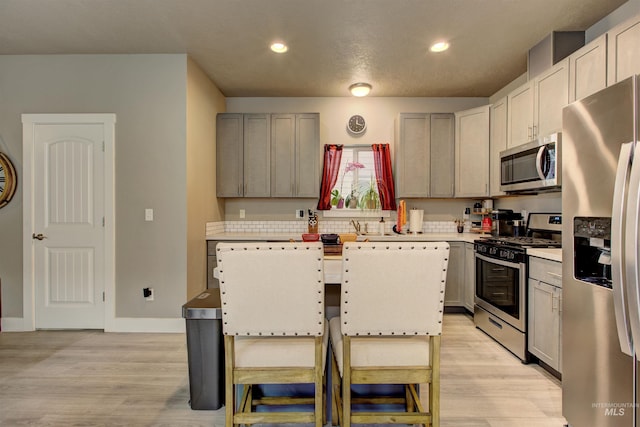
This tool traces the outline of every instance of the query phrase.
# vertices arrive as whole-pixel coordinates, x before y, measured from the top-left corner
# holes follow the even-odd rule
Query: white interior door
[[[24,237],[31,243],[34,310],[35,328],[94,329],[105,329],[105,278],[109,277],[105,261],[107,252],[109,236],[105,229],[105,140],[110,132],[103,123],[87,123],[71,121],[58,123],[38,122],[31,124],[32,152],[31,189],[32,193],[31,234]],[[25,235],[29,232],[25,223]]]

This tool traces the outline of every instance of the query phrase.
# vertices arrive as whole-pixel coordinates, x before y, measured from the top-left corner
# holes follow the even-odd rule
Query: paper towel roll
[[[412,209],[410,210],[409,225],[409,231],[415,233],[422,232],[423,224],[423,218],[424,210]]]

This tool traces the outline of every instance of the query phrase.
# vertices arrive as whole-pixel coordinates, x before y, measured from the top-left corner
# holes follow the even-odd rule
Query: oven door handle
[[[510,262],[497,259],[488,257],[483,255],[476,252],[476,258],[487,262],[507,267],[512,268],[519,269],[521,266],[521,264],[517,263]]]

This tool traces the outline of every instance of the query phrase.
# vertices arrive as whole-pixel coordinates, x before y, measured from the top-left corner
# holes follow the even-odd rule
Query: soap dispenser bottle
[[[379,234],[382,236],[384,236],[385,232],[385,222],[383,217],[381,217],[381,219],[379,223]]]

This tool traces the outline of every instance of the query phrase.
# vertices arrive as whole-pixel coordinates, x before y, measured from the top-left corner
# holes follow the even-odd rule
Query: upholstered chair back
[[[324,332],[324,304],[323,249],[322,243],[219,243],[216,250],[218,266],[223,318],[223,331],[225,335],[256,336],[321,336]]]
[[[343,334],[351,336],[363,336],[376,335],[383,336],[440,335],[442,330],[445,286],[450,246],[445,242],[348,242],[343,245],[343,274],[341,292],[341,330]]]

